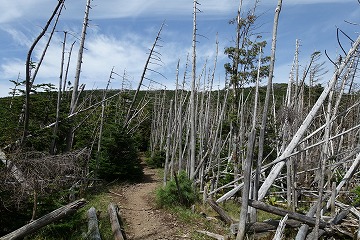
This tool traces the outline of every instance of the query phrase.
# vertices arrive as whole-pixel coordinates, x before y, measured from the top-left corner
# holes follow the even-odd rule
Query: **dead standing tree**
[[[75,111],[77,106],[77,102],[79,97],[79,83],[81,71],[82,64],[83,60],[83,56],[85,41],[88,26],[89,18],[89,14],[91,7],[91,0],[87,0],[87,4],[86,5],[84,18],[80,44],[79,48],[77,64],[75,75],[74,83],[73,85],[73,89],[70,106],[70,110],[69,114],[72,115]],[[73,127],[70,127],[70,128],[67,135],[67,150],[70,151],[72,147],[74,135],[74,131]]]
[[[128,110],[124,124],[124,128],[128,128],[129,125],[131,121],[135,114],[133,111],[134,110],[134,106],[138,96],[139,91],[143,84],[144,79],[150,79],[146,77],[147,70],[148,71],[152,71],[157,73],[161,75],[162,74],[158,72],[149,68],[149,64],[153,63],[154,64],[158,64],[158,62],[162,62],[161,57],[160,59],[161,54],[160,53],[155,51],[155,47],[161,47],[158,43],[161,39],[160,35],[165,24],[165,22],[163,22],[158,32],[154,42],[150,50],[149,55],[147,59],[138,85],[137,90],[136,90]],[[156,61],[156,63],[150,61]]]
[[[346,68],[353,57],[357,54],[360,43],[360,36],[353,44],[352,47],[349,51],[341,64],[334,74],[331,80],[328,84],[324,89],[322,93],[305,119],[298,130],[293,137],[291,141],[284,151],[273,163],[276,163],[270,172],[259,190],[259,200],[262,200],[265,196],[268,190],[276,178],[279,174],[282,168],[285,164],[287,158],[291,155],[293,151],[300,141],[313,119],[315,115],[325,100],[337,81],[338,78]]]
[[[193,0],[193,33],[192,38],[193,36],[192,43],[192,78],[191,83],[190,106],[190,167],[189,176],[193,175],[195,170],[196,146],[196,126],[195,122],[196,118],[195,113],[195,96],[196,88],[195,90],[196,74],[196,47],[197,39],[196,41],[197,35],[197,13],[199,10],[197,6],[199,4],[197,0]]]
[[[62,87],[63,75],[64,59],[65,49],[66,44],[67,32],[64,32],[64,37],[62,49],[61,62],[60,72],[59,79],[59,83],[57,101],[56,114],[55,125],[53,131],[53,137],[50,149],[50,154],[55,154],[56,150],[56,137],[58,132],[60,113],[60,107],[62,91],[61,92]]]
[[[257,79],[256,82],[254,102],[253,117],[251,130],[249,134],[246,159],[244,163],[243,171],[244,181],[244,185],[242,195],[242,199],[240,215],[238,229],[237,239],[243,239],[245,236],[245,231],[247,219],[249,202],[248,202],[251,197],[250,187],[251,185],[251,173],[252,161],[254,150],[255,140],[256,134],[257,118],[258,98],[259,84],[260,78],[261,56],[261,50],[260,50]]]
[[[59,0],[52,14],[41,33],[39,35],[35,40],[31,46],[28,52],[26,60],[25,79],[26,88],[25,95],[25,107],[24,120],[24,124],[23,135],[21,140],[21,144],[25,144],[26,138],[28,135],[29,128],[30,108],[30,94],[32,81],[31,80],[31,71],[32,61],[31,59],[32,53],[38,43],[45,34],[52,21],[59,10],[63,5],[65,1],[66,0]]]
[[[255,178],[254,192],[256,192],[255,197],[257,201],[257,197],[258,198],[257,194],[259,185],[259,176],[263,158],[265,134],[266,125],[269,105],[270,95],[272,84],[273,75],[275,63],[276,46],[276,42],[278,25],[279,17],[281,10],[282,4],[282,0],[278,0],[277,6],[275,10],[273,29],[273,31],[271,53],[270,65],[268,81],[267,85],[265,98],[262,119],[260,129],[258,157]]]

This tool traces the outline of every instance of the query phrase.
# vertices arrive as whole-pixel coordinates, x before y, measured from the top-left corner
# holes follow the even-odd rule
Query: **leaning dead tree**
[[[337,69],[332,78],[321,94],[318,99],[298,130],[293,137],[291,141],[284,151],[273,163],[275,164],[270,172],[259,190],[259,198],[260,200],[264,198],[268,190],[280,172],[282,168],[285,164],[286,159],[291,155],[293,151],[300,141],[313,119],[317,112],[320,108],[337,81],[352,59],[356,57],[360,42],[360,36],[358,38],[343,60],[341,64]]]
[[[253,121],[252,128],[249,134],[247,154],[243,169],[244,171],[244,185],[243,189],[241,211],[240,215],[238,233],[236,239],[240,240],[244,239],[245,235],[245,225],[247,217],[248,209],[248,199],[251,198],[250,190],[251,180],[251,166],[253,156],[256,133],[257,100],[259,76],[261,59],[261,55],[260,55],[257,79],[257,86],[255,94],[254,108],[253,113]],[[279,0],[276,8],[275,13],[273,28],[273,32],[270,63],[268,83],[267,88],[264,105],[263,116],[260,130],[259,143],[259,154],[258,158],[262,157],[260,162],[258,159],[257,170],[258,175],[261,165],[263,152],[266,122],[268,113],[268,108],[273,75],[274,70],[276,47],[277,29],[278,25],[279,17],[282,5],[282,0]],[[258,183],[255,183],[255,186],[258,186]],[[254,191],[258,191],[255,188]]]
[[[32,53],[38,43],[45,34],[51,23],[54,18],[59,10],[63,6],[64,2],[64,0],[60,0],[57,4],[48,21],[45,26],[41,32],[32,44],[28,52],[25,67],[26,65],[25,74],[25,85],[26,89],[25,94],[25,103],[24,124],[23,135],[20,143],[24,144],[28,135],[29,126],[30,110],[30,94],[32,82],[31,79],[31,72],[33,64],[31,59],[32,55]]]
[[[162,62],[161,58],[161,54],[154,49],[157,47],[161,47],[158,42],[162,40],[161,39],[160,35],[163,28],[165,24],[165,22],[163,22],[158,32],[154,42],[151,48],[147,59],[138,85],[137,90],[136,90],[130,105],[127,112],[126,118],[124,124],[124,128],[127,128],[130,123],[132,119],[136,114],[134,110],[134,106],[136,101],[137,101],[139,91],[143,84],[143,82],[145,78],[150,79],[146,77],[146,75],[147,71],[151,71],[161,74],[150,68],[149,69],[149,64],[153,63],[154,64],[158,64]]]
[[[262,57],[262,49],[265,45],[253,45],[260,48],[248,53],[255,55],[251,63],[244,63],[240,57],[241,50],[250,48],[245,40],[250,40],[252,25],[256,18],[254,13],[256,6],[243,18],[238,17],[237,21],[243,24],[238,45],[228,51],[233,58],[227,69],[230,77],[226,83],[226,89],[215,91],[213,78],[215,70],[207,70],[207,62],[201,71],[187,78],[187,62],[182,87],[179,83],[179,61],[177,66],[176,89],[173,96],[169,97],[165,92],[158,92],[154,101],[150,144],[153,157],[157,151],[161,152],[165,160],[165,173],[164,182],[173,177],[175,172],[185,170],[203,195],[204,202],[208,202],[229,226],[232,221],[218,203],[230,200],[237,202],[240,195],[242,205],[240,219],[235,228],[239,239],[244,239],[253,225],[258,230],[258,226],[266,226],[272,230],[278,228],[277,239],[285,227],[299,228],[299,240],[307,237],[309,228],[315,230],[308,236],[337,235],[343,234],[351,236],[339,219],[349,220],[358,224],[359,220],[346,213],[346,208],[356,196],[350,190],[358,185],[359,145],[359,90],[354,83],[357,78],[359,55],[359,40],[353,41],[349,50],[338,61],[334,61],[335,71],[334,75],[324,87],[317,84],[323,72],[323,63],[319,63],[321,53],[316,51],[311,55],[307,64],[299,65],[300,44],[297,40],[293,65],[287,85],[272,83],[275,60],[277,25],[282,3],[280,0],[275,10],[272,46],[272,55],[266,62],[266,57]],[[290,218],[272,225],[257,222],[256,208]],[[254,71],[247,76],[269,77],[267,87],[260,87],[258,82],[246,82],[246,70],[249,66]],[[306,214],[297,212],[300,206],[309,210]],[[256,83],[253,87],[245,88],[244,83]],[[234,80],[240,79],[239,83],[234,87]],[[348,202],[343,201],[344,197],[352,199]],[[265,99],[259,92],[266,92]],[[332,211],[330,220],[327,211]],[[269,59],[271,65],[265,66]],[[196,146],[194,155],[192,147]],[[189,88],[185,87],[188,82]]]

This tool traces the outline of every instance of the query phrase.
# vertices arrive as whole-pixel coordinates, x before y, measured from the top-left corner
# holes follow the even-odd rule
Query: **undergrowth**
[[[44,227],[35,233],[27,237],[26,239],[43,240],[73,240],[88,239],[87,234],[87,211],[92,207],[96,207],[100,234],[103,239],[111,239],[113,238],[109,216],[107,212],[107,208],[111,200],[105,191],[102,192],[90,194],[86,197],[87,203],[82,209],[80,209],[74,214],[54,223],[48,225]]]
[[[179,183],[176,183],[175,178],[172,180],[167,182],[166,186],[158,189],[156,193],[156,198],[157,204],[161,207],[165,207],[184,206],[189,207],[197,201],[198,201],[198,194],[192,185],[192,181],[188,178],[185,172],[181,172],[177,177]]]

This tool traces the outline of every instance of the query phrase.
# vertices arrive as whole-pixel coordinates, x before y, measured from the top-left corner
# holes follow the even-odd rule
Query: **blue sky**
[[[109,0],[93,0],[90,15],[91,20],[86,41],[80,84],[86,84],[86,89],[105,88],[112,67],[121,77],[126,70],[127,87],[136,88],[147,57],[148,49],[151,47],[162,22],[166,19],[166,25],[162,32],[162,48],[157,49],[162,55],[163,66],[150,66],[155,70],[166,76],[166,78],[149,72],[147,76],[171,89],[175,88],[176,64],[180,58],[180,75],[183,75],[187,54],[191,53],[192,27],[192,1],[144,0],[129,1]],[[358,35],[360,26],[346,23],[346,21],[360,24],[360,5],[357,0],[284,0],[279,23],[274,82],[287,82],[294,56],[296,38],[301,40],[300,59],[301,69],[305,67],[313,51],[327,51],[330,57],[335,58],[342,53],[336,38],[336,27],[340,28],[355,40]],[[25,61],[29,47],[41,30],[51,13],[56,1],[40,0],[1,0],[0,19],[0,97],[7,96],[13,84],[8,80],[16,80],[20,73],[20,80],[24,79]],[[199,42],[197,48],[199,74],[206,60],[208,60],[207,68],[212,68],[216,49],[216,33],[219,40],[219,50],[218,63],[215,76],[215,86],[223,87],[225,74],[223,66],[228,59],[223,53],[225,47],[232,46],[236,26],[227,24],[229,20],[235,16],[238,8],[239,0],[199,0],[202,13],[198,14],[198,33],[205,37],[198,37]],[[76,37],[80,36],[86,0],[66,0],[66,7],[63,11],[58,27],[35,83],[52,83],[57,87],[59,76],[63,31],[69,31]],[[268,42],[266,53],[270,52],[273,17],[277,0],[261,0],[257,9],[259,31]],[[68,80],[73,82],[79,43],[78,39],[69,36],[66,48],[67,53],[73,40],[77,40],[74,46]],[[46,37],[38,45],[33,54],[33,61],[37,62],[43,50]],[[110,88],[120,88],[122,83],[120,76],[114,76]],[[243,10],[248,10],[253,4],[253,0],[244,0]],[[325,61],[329,72],[333,72],[332,67],[324,54],[320,61]],[[349,40],[341,36],[344,49],[349,50]],[[321,82],[326,83],[330,74],[322,76]],[[160,84],[152,84],[152,88],[160,88]],[[149,85],[148,81],[143,84]]]

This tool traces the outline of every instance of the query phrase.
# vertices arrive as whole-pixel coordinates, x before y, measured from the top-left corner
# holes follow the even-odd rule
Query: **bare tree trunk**
[[[273,29],[272,43],[271,54],[270,64],[269,75],[267,86],[267,89],[265,97],[263,112],[261,125],[260,128],[259,145],[257,165],[257,173],[254,175],[258,178],[256,179],[255,180],[255,187],[254,191],[256,192],[258,191],[259,183],[259,176],[263,158],[263,154],[265,141],[265,131],[268,112],[270,96],[271,89],[274,69],[275,64],[276,44],[278,26],[279,16],[281,11],[282,5],[282,0],[278,0],[277,6],[275,10]],[[258,199],[258,193],[256,193],[256,199]]]
[[[281,240],[282,238],[283,232],[285,228],[287,219],[288,219],[288,215],[285,215],[281,220],[279,223],[279,224],[274,237],[273,240]]]
[[[148,69],[149,69],[148,66],[152,58],[156,45],[157,47],[157,42],[159,41],[161,32],[165,23],[163,22],[159,30],[151,49],[143,70],[142,75],[139,82],[137,89],[135,93],[132,101],[129,107],[127,115],[125,120],[124,125],[125,128],[128,127],[131,118],[133,107],[134,105],[141,87],[142,85],[143,80],[145,79],[145,75]]]
[[[83,55],[85,42],[88,25],[89,19],[89,14],[91,7],[91,0],[87,0],[87,4],[86,5],[84,18],[82,31],[80,44],[79,49],[77,62],[76,73],[73,86],[73,90],[72,95],[70,107],[70,115],[74,112],[77,105],[78,91],[80,77],[82,64],[83,59]]]
[[[189,176],[193,176],[195,171],[195,167],[196,147],[196,140],[195,109],[195,96],[196,66],[196,46],[197,28],[197,24],[196,20],[197,14],[197,4],[198,4],[197,0],[193,0],[193,30],[192,51],[193,49],[192,58],[192,80],[191,85],[190,106],[190,169]]]
[[[251,132],[249,134],[246,158],[243,171],[244,179],[244,185],[242,195],[242,199],[240,216],[239,220],[238,233],[236,239],[240,240],[244,239],[246,231],[245,231],[247,219],[248,209],[248,201],[251,196],[250,190],[251,180],[251,171],[252,161],[254,149],[256,134],[256,125],[258,102],[258,97],[259,81],[261,61],[261,48],[260,51],[258,70],[256,84],[253,115],[252,126]]]
[[[77,64],[72,94],[70,106],[70,114],[74,113],[77,106],[79,82],[80,78],[81,70],[82,65],[84,48],[86,35],[89,19],[89,14],[91,7],[91,0],[87,0],[87,4],[86,5],[84,18],[82,31],[81,38],[78,55]],[[67,151],[70,151],[72,147],[74,135],[73,131],[73,127],[70,127],[67,137]]]
[[[172,129],[172,110],[173,100],[171,100],[170,103],[169,115],[168,120],[167,132],[166,147],[166,153],[164,171],[164,175],[163,182],[164,186],[166,185],[168,173],[169,171],[169,162],[170,148],[170,144]]]
[[[214,211],[218,213],[220,217],[226,224],[230,225],[235,222],[234,221],[226,212],[226,211],[223,210],[213,199],[209,198],[205,201],[211,206]]]
[[[71,57],[74,44],[75,44],[75,41],[74,41],[71,46],[69,52],[68,57],[67,64],[65,72],[65,75],[63,83],[63,91],[62,91],[64,95],[66,89],[67,79],[68,74],[69,70]]]
[[[293,137],[291,141],[282,154],[275,160],[276,164],[272,169],[267,177],[264,182],[259,191],[259,200],[263,199],[271,185],[274,181],[280,172],[285,163],[286,158],[289,157],[297,145],[307,129],[314,117],[316,113],[322,105],[329,93],[337,81],[338,78],[346,67],[349,62],[353,56],[359,46],[360,42],[360,38],[359,36],[355,43],[354,41],[352,48],[349,51],[346,57],[344,58],[342,63],[334,74],[331,80],[328,85],[324,89],[322,93],[307,116],[298,130]]]
[[[103,96],[101,106],[101,113],[100,120],[99,133],[97,149],[97,153],[95,167],[95,175],[96,177],[99,167],[99,161],[101,148],[101,144],[103,132],[103,128],[105,117],[105,106],[106,100],[105,102],[107,91],[108,89],[112,78],[113,78],[112,76],[114,72],[114,67],[113,67],[110,74],[105,90],[104,89]]]
[[[13,162],[9,160],[6,158],[6,155],[0,147],[0,161],[9,169],[12,176],[13,177],[15,178],[17,182],[19,182],[23,189],[24,189],[27,191],[31,190],[31,187],[25,178],[22,172],[19,168],[17,168],[15,164],[11,163]]]
[[[325,117],[326,115],[326,124],[324,136],[325,140],[325,144],[323,146],[320,162],[320,176],[318,187],[319,191],[319,195],[318,200],[320,204],[318,205],[316,213],[316,222],[315,226],[313,230],[314,235],[314,239],[318,239],[319,235],[319,223],[321,219],[321,215],[323,198],[324,177],[325,171],[325,167],[327,159],[330,157],[329,147],[330,130],[331,126],[330,119],[332,105],[332,101],[333,93],[334,89],[332,89],[329,96],[328,101],[327,111]]]
[[[60,73],[59,80],[59,84],[57,100],[56,115],[55,124],[53,132],[53,137],[50,152],[50,154],[55,154],[56,150],[57,132],[58,132],[59,120],[60,111],[61,97],[62,93],[61,91],[63,78],[64,58],[66,42],[67,32],[64,32],[64,39],[62,51],[61,62]]]
[[[31,80],[31,65],[32,67],[31,59],[32,53],[35,48],[37,44],[40,40],[45,34],[52,21],[59,9],[61,7],[65,0],[59,0],[51,16],[42,31],[32,44],[28,52],[26,62],[26,69],[25,73],[26,77],[25,81],[26,86],[25,97],[25,107],[24,122],[23,135],[21,140],[21,144],[25,143],[29,128],[30,108],[30,102]]]

